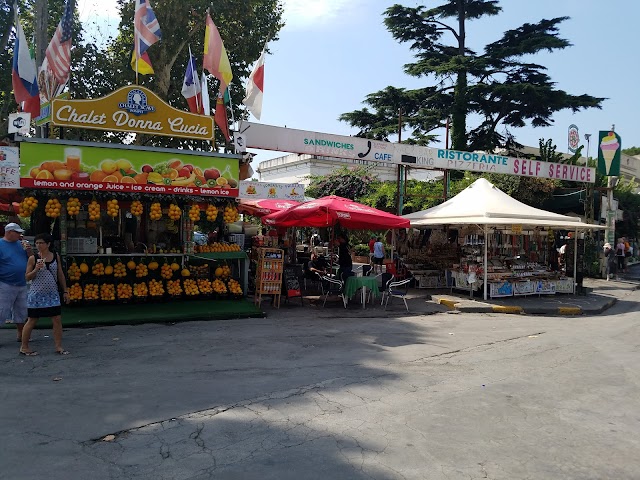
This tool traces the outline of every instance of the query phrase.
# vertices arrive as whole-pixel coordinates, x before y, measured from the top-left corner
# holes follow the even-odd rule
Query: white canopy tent
[[[576,284],[577,239],[579,231],[605,228],[604,226],[585,223],[578,218],[554,213],[532,207],[516,200],[500,190],[484,178],[480,178],[456,196],[433,208],[402,216],[410,220],[412,227],[425,227],[441,225],[476,225],[484,230],[485,239],[488,239],[488,226],[509,226],[513,225],[532,226],[538,226],[575,231],[574,266],[574,293]],[[484,299],[487,300],[487,285],[488,241],[485,241],[484,252]]]

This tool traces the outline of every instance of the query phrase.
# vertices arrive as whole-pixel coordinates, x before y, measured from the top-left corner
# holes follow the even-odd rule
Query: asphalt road
[[[54,356],[50,331],[35,331],[32,347],[40,351],[39,357],[18,356],[14,330],[0,330],[2,448],[0,452],[0,479],[192,479],[582,479],[640,479],[640,316],[637,312],[640,292],[636,292],[599,316],[570,318],[491,314],[439,314],[398,318],[340,318],[341,308],[333,307],[334,316],[292,317],[206,322],[67,330],[64,343],[71,356]]]

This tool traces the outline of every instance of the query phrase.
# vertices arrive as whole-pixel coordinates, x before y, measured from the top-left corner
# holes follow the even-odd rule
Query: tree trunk
[[[49,16],[48,13],[48,0],[36,0],[35,17],[35,23],[34,27],[35,35],[35,49],[36,65],[38,69],[41,65],[45,57],[45,52],[48,45],[48,37],[47,33]]]
[[[452,148],[455,150],[466,150],[467,146],[466,131],[466,117],[467,111],[466,102],[467,76],[466,67],[463,66],[457,73],[457,77],[456,86],[454,92],[454,102],[452,116]],[[463,64],[465,55],[465,6],[466,0],[457,0],[458,6],[458,21],[459,25],[458,38],[459,45],[458,48],[458,54],[461,64]]]

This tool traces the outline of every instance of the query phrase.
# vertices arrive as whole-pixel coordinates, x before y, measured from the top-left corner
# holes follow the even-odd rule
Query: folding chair
[[[347,308],[347,299],[344,293],[344,282],[327,276],[322,276],[322,283],[326,282],[326,288],[324,301],[323,308],[329,295],[335,295],[341,298],[345,309]]]
[[[401,298],[404,302],[407,312],[409,311],[406,299],[408,292],[409,283],[411,282],[412,278],[410,277],[403,280],[397,281],[393,281],[393,278],[388,282],[386,290],[383,292],[382,299],[384,303],[386,309],[390,299],[395,298]],[[386,295],[386,301],[384,300]]]

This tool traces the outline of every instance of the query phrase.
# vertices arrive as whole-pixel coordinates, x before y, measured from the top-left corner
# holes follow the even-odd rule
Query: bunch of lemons
[[[160,220],[162,217],[162,208],[159,202],[155,202],[151,204],[150,209],[149,216],[151,220]]]
[[[136,265],[135,270],[135,274],[137,278],[142,278],[147,276],[148,274],[148,266],[141,262]]]
[[[216,206],[214,205],[209,205],[206,210],[206,215],[207,221],[214,222],[217,218],[218,214],[218,210]]]
[[[189,212],[188,214],[191,221],[195,222],[200,220],[200,209],[198,205],[197,204],[193,204],[190,208]]]
[[[168,215],[171,220],[179,220],[182,214],[182,211],[178,205],[174,204],[170,204],[168,212]]]
[[[215,279],[212,284],[212,287],[215,292],[220,295],[226,295],[228,292],[226,285],[221,279]]]
[[[52,218],[56,218],[60,216],[61,208],[61,204],[58,199],[53,198],[49,199],[45,207],[45,212],[48,217]]]
[[[92,221],[96,221],[100,219],[100,204],[95,200],[94,200],[89,204],[88,208],[89,218]]]
[[[197,285],[199,289],[199,291],[203,294],[209,294],[213,292],[212,284],[210,280],[206,279],[198,279],[197,281]]]
[[[173,271],[171,267],[168,263],[164,263],[161,267],[161,276],[163,279],[170,280],[173,276]]]
[[[168,293],[173,296],[179,296],[183,293],[182,287],[180,283],[180,280],[168,280],[166,283]]]
[[[243,292],[241,287],[238,281],[234,279],[230,279],[228,283],[229,289],[231,293],[238,296],[242,296]]]
[[[79,199],[75,197],[70,197],[67,201],[67,202],[66,206],[68,215],[72,216],[76,216],[80,211],[81,204],[80,203]]]
[[[138,217],[142,215],[143,211],[143,204],[139,200],[135,200],[131,203],[130,210],[131,214]]]
[[[231,204],[228,204],[225,208],[223,213],[224,221],[225,223],[230,224],[228,223],[233,223],[239,220],[239,214],[235,206]]]
[[[118,200],[116,199],[112,199],[107,201],[107,213],[110,217],[114,218],[118,216],[120,207],[119,208]]]
[[[104,265],[101,261],[97,260],[96,261],[92,266],[91,273],[96,276],[103,276],[105,273],[105,269]]]
[[[31,215],[36,209],[38,205],[38,201],[35,197],[29,196],[30,197],[25,197],[19,205],[19,213],[18,213],[20,217],[30,217]]]

